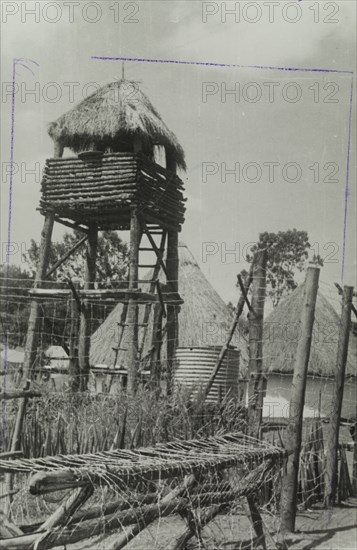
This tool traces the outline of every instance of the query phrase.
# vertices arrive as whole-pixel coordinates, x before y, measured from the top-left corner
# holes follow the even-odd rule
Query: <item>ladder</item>
[[[141,238],[145,235],[149,242],[149,246],[142,246],[140,241],[139,248],[139,252],[150,252],[155,254],[155,263],[149,264],[139,263],[139,269],[152,269],[152,271],[150,279],[140,279],[139,283],[149,284],[149,294],[159,293],[158,279],[163,262],[167,233],[162,227],[156,224],[147,224],[141,219],[143,230]],[[144,306],[143,316],[138,325],[139,328],[142,328],[140,341],[138,347],[138,359],[139,365],[143,360],[143,356],[145,344],[148,335],[149,327],[149,321],[153,304],[152,302],[147,302]],[[115,354],[114,357],[113,368],[116,367],[120,351],[126,352],[127,348],[123,347],[125,332],[127,325],[128,303],[124,302],[120,320],[117,324],[119,328],[117,345],[112,348]],[[111,375],[107,386],[109,392],[113,378]],[[159,237],[159,245],[156,245],[154,237]]]

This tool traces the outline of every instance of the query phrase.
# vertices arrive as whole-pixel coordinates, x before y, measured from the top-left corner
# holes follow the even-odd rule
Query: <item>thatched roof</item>
[[[300,335],[300,320],[302,305],[304,285],[300,285],[292,294],[279,304],[277,308],[266,318],[264,329],[264,353],[263,351],[265,369],[274,372],[292,373],[294,369],[294,364],[297,346]],[[308,373],[320,376],[333,376],[335,372],[338,341],[339,317],[335,310],[323,295],[318,292],[315,314],[314,328]],[[357,338],[351,331],[350,335],[349,350],[346,371],[346,375],[352,375],[357,376]]]
[[[179,293],[184,301],[179,314],[179,347],[198,347],[221,346],[225,343],[232,320],[231,314],[226,304],[214,289],[202,272],[196,260],[186,245],[180,242],[179,249]],[[91,338],[90,365],[101,364],[113,365],[114,355],[112,348],[115,344],[114,337],[118,330],[117,322],[120,322],[123,306],[119,303]],[[240,333],[235,337],[231,343],[241,349],[242,365],[246,364],[247,358],[246,342]],[[144,354],[150,349],[151,337],[151,330],[145,340]],[[122,351],[118,358],[118,363],[125,366],[126,353]],[[165,360],[165,344],[162,349],[162,355]],[[143,312],[143,305],[139,309],[141,319]],[[140,341],[142,337],[142,331],[139,336]]]
[[[54,141],[77,152],[93,149],[103,150],[108,147],[114,150],[124,150],[119,145],[125,148],[125,144],[132,141],[135,136],[139,137],[143,142],[152,145],[162,145],[175,159],[179,167],[185,169],[184,152],[176,137],[168,128],[145,94],[141,91],[136,82],[122,79],[104,86],[94,93],[83,100],[77,105],[54,122],[49,125],[49,134]]]

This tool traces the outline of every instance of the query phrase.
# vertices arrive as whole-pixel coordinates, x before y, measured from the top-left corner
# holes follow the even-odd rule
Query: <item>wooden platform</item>
[[[162,228],[180,230],[184,219],[185,209],[183,191],[183,184],[179,177],[155,163],[148,160],[144,155],[131,153],[107,153],[87,158],[59,158],[47,160],[41,185],[42,195],[39,208],[42,213],[55,212],[57,222],[69,220],[80,225],[96,224],[99,230],[118,229],[128,230],[130,225],[130,206],[138,206],[141,214],[148,223],[158,223]]]

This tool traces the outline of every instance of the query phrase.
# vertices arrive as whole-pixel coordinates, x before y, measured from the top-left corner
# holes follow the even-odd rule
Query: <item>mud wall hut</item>
[[[279,304],[266,319],[264,325],[264,367],[268,375],[267,392],[264,403],[264,416],[285,417],[289,415],[289,405],[294,364],[297,346],[301,334],[300,319],[304,287],[301,285],[288,297]],[[315,314],[315,319],[310,359],[309,363],[304,414],[305,417],[324,416],[329,415],[336,362],[339,330],[339,317],[335,310],[322,293],[318,292]],[[342,417],[351,418],[355,416],[356,407],[357,377],[357,338],[351,329],[349,348],[346,369],[346,380],[342,413]]]

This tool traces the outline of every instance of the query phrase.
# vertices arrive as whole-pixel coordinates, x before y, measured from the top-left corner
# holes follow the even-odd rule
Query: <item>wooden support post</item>
[[[167,394],[171,396],[173,389],[174,367],[174,358],[178,342],[178,306],[174,304],[167,304],[167,370],[166,374],[167,378]],[[168,277],[167,281],[173,292],[178,292],[179,261],[178,256],[178,231],[169,231],[167,238],[167,249],[166,268]]]
[[[128,304],[127,321],[127,335],[126,342],[128,349],[128,379],[127,390],[129,395],[134,395],[137,389],[138,366],[138,306],[135,298],[131,297]],[[133,208],[131,211],[130,232],[129,276],[128,285],[128,290],[135,290],[138,288],[139,262],[139,249],[141,237],[141,228],[138,216],[137,209]]]
[[[357,403],[356,406],[356,414],[354,428],[355,428],[354,433],[353,439],[354,441],[353,462],[352,473],[352,482],[353,496],[357,498]]]
[[[253,262],[252,290],[251,309],[248,315],[249,323],[249,374],[248,397],[248,432],[251,437],[259,438],[260,427],[262,418],[263,400],[265,388],[265,379],[262,372],[263,364],[263,327],[264,309],[266,289],[266,274],[267,252],[264,248],[256,253]]]
[[[70,357],[69,362],[69,384],[72,392],[77,392],[80,387],[80,371],[78,357],[78,340],[79,332],[80,310],[78,302],[79,298],[79,282],[73,282],[73,293],[75,293],[71,301],[71,317],[70,332],[69,353]]]
[[[260,511],[256,502],[256,496],[253,494],[247,496],[247,505],[243,502],[243,508],[252,525],[257,537],[257,542],[262,546],[263,550],[266,550],[267,546],[266,543],[263,520]]]
[[[25,354],[23,372],[24,381],[28,379],[36,358],[38,338],[38,328],[39,304],[37,300],[32,300],[30,306],[30,312],[26,342],[25,347]],[[49,261],[51,241],[54,222],[54,216],[52,213],[46,215],[42,232],[41,237],[39,261],[35,279],[34,288],[38,288],[43,280],[45,279]]]
[[[54,144],[54,158],[60,158],[63,156],[64,148],[59,142],[55,141]]]
[[[353,293],[353,287],[349,286],[345,286],[343,290],[342,307],[339,329],[339,336],[334,387],[332,399],[330,419],[326,442],[326,460],[325,483],[325,491],[324,502],[326,507],[333,505],[335,500],[337,487],[337,465],[338,455],[339,429],[344,387],[345,373],[351,323],[351,309]]]
[[[153,351],[152,352],[150,364],[152,386],[158,390],[159,390],[160,386],[161,376],[161,368],[160,361],[161,357],[162,337],[162,328],[163,310],[162,305],[159,303],[155,305],[154,311],[153,324],[152,343],[151,341]]]
[[[307,374],[311,345],[320,269],[316,267],[309,267],[306,275],[300,320],[301,326],[301,335],[297,345],[290,403],[289,421],[287,426],[285,447],[290,454],[287,461],[282,484],[281,513],[281,529],[283,537],[288,533],[294,532],[295,524],[297,501],[298,477],[302,432],[302,424]]]
[[[88,387],[89,374],[90,364],[89,366],[90,343],[91,331],[90,308],[89,300],[85,299],[82,304],[80,316],[80,324],[78,350],[78,356],[80,375],[80,387],[81,391],[86,391]],[[94,288],[94,286],[96,275],[96,260],[98,235],[96,226],[92,225],[89,229],[86,253],[84,281],[84,290],[90,290]]]
[[[36,359],[38,343],[39,319],[39,309],[40,305],[37,300],[31,300],[30,307],[30,311],[25,348],[25,353],[23,371],[23,380],[26,384],[25,390],[29,390],[29,382]],[[35,277],[34,288],[37,288],[45,278],[48,267],[52,234],[54,222],[54,214],[51,213],[46,215],[41,235],[40,251],[39,260]],[[14,452],[19,450],[21,445],[21,437],[27,402],[27,396],[20,399],[17,412],[16,421],[11,444],[10,452]],[[10,474],[5,476],[5,482],[8,486],[9,491],[11,494],[12,484],[12,476]],[[5,504],[5,513],[8,514],[11,504],[11,496]]]

